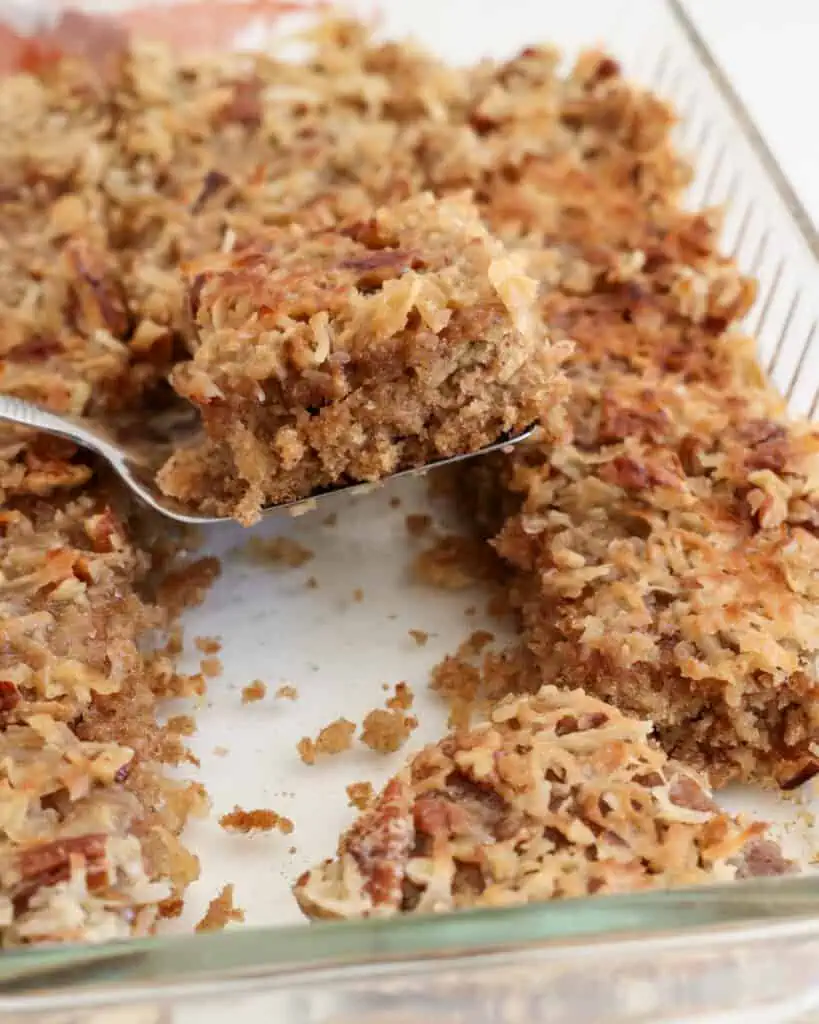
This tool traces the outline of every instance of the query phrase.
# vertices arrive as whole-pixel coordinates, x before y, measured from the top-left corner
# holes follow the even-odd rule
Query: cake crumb
[[[490,559],[491,549],[482,541],[457,535],[448,535],[438,539],[434,544],[419,554],[415,560],[413,567],[413,575],[416,581],[437,589],[452,590],[464,589],[482,580],[487,579],[490,574],[491,564]]]
[[[242,833],[246,834],[254,831],[267,832],[275,829],[284,834],[289,834],[294,830],[293,822],[289,819],[268,808],[247,810],[236,805],[231,812],[226,813],[219,818],[219,825],[226,831]]]
[[[456,656],[464,658],[474,657],[480,654],[484,648],[494,641],[495,636],[492,632],[485,630],[475,630],[470,635],[458,648],[456,652]]]
[[[219,653],[222,648],[221,640],[217,637],[203,636],[197,636],[194,640],[195,647],[201,652],[210,655]]]
[[[185,904],[183,899],[177,896],[170,896],[163,900],[158,905],[158,909],[159,917],[164,920],[180,918],[184,910]]]
[[[170,717],[167,721],[166,728],[170,731],[178,735],[191,736],[196,732],[196,721],[192,716],[183,714]]]
[[[208,678],[214,678],[220,676],[223,670],[223,662],[217,657],[211,656],[203,659],[200,663],[200,669],[203,675]]]
[[[326,526],[331,527],[337,526],[338,518],[338,513],[331,513],[326,516],[322,523]]]
[[[303,763],[311,765],[315,763],[317,756],[322,755],[333,756],[351,748],[356,727],[354,723],[345,718],[339,718],[321,729],[315,740],[305,736],[296,745]]]
[[[494,619],[499,619],[510,615],[512,611],[510,599],[508,592],[504,590],[498,590],[488,601],[486,607],[487,614]]]
[[[406,529],[410,536],[415,537],[421,537],[428,531],[431,526],[433,521],[431,516],[427,514],[408,514],[405,519]]]
[[[389,499],[389,504],[391,508],[396,509],[400,507],[402,503],[400,497],[395,496]]]
[[[373,751],[384,754],[395,752],[403,746],[411,733],[418,726],[418,720],[413,716],[406,716],[399,710],[392,710],[374,709],[367,714],[362,724],[361,741]]]
[[[162,651],[167,656],[173,658],[181,654],[183,650],[183,629],[179,624],[175,624],[169,629],[167,639]]]
[[[477,613],[478,609],[475,605],[469,605],[464,611],[465,617],[474,617]]]
[[[229,748],[219,745],[218,745],[213,748],[213,754],[218,757],[223,757],[227,756],[229,752]]]
[[[426,631],[418,629],[408,629],[408,634],[415,642],[417,646],[422,647],[426,645],[429,639],[429,633]]]
[[[357,603],[361,603],[364,599],[364,593],[363,589],[359,588],[355,588],[353,592],[353,600]]]
[[[267,686],[263,681],[256,679],[242,689],[241,696],[242,704],[248,704],[260,701],[266,696]]]
[[[413,706],[414,700],[414,694],[411,687],[404,681],[396,683],[394,695],[385,702],[388,709],[395,710],[408,710]]]
[[[318,589],[319,583],[315,576],[311,576],[305,581],[305,585],[307,589]]]
[[[247,556],[253,560],[263,564],[278,565],[283,565],[289,568],[299,568],[314,558],[314,552],[297,541],[289,537],[280,536],[271,538],[252,538],[245,544],[243,549]]]
[[[279,699],[285,699],[293,701],[297,700],[299,695],[296,687],[290,684],[286,684],[279,687],[274,696]]]
[[[219,893],[210,903],[205,914],[195,927],[195,931],[199,933],[206,932],[221,931],[229,924],[233,922],[242,922],[246,919],[244,910],[234,905],[234,885],[230,882],[222,888]]]
[[[165,607],[172,619],[176,617],[183,611],[202,604],[210,588],[221,573],[221,564],[218,558],[211,555],[186,564],[169,572],[162,581],[157,594],[158,603]]]
[[[349,800],[348,806],[354,807],[360,810],[366,810],[371,804],[374,797],[374,790],[372,784],[366,781],[352,783],[346,787],[346,792],[348,796]]]
[[[430,679],[430,688],[441,696],[447,704],[449,709],[448,726],[455,728],[468,728],[471,720],[472,711],[481,687],[481,674],[478,668],[461,657],[448,655],[433,668]]]

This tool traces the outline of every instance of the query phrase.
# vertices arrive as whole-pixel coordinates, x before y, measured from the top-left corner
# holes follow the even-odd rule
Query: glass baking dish
[[[399,678],[422,678],[428,666],[456,645],[470,595],[404,597],[403,562],[392,567],[390,549],[403,534],[389,510],[397,498],[414,511],[425,501],[423,485],[408,484],[340,508],[338,529],[329,540],[315,523],[266,523],[262,530],[308,539],[326,576],[320,596],[304,597],[303,577],[272,575],[235,554],[240,532],[229,528],[207,538],[210,549],[226,558],[226,572],[211,601],[186,622],[190,633],[224,635],[225,678],[212,686],[193,746],[215,806],[274,799],[295,819],[298,849],[287,862],[282,846],[228,847],[213,823],[194,826],[189,842],[203,857],[203,883],[191,896],[191,921],[222,882],[234,879],[248,910],[248,926],[215,935],[170,934],[100,947],[65,947],[6,953],[0,959],[0,1019],[79,1024],[95,1022],[284,1021],[302,1024],[540,1021],[619,1024],[702,1021],[793,1022],[819,1021],[819,882],[809,875],[688,891],[621,896],[428,918],[303,925],[288,898],[289,883],[302,866],[331,851],[333,838],[352,812],[329,798],[329,775],[303,769],[291,755],[297,737],[334,717],[327,670],[347,701],[370,707],[388,656]],[[727,205],[724,245],[759,282],[759,297],[746,326],[758,339],[760,360],[795,412],[815,417],[819,408],[819,237],[678,0],[577,0],[557,6],[526,0],[480,8],[465,0],[381,0],[384,33],[416,36],[454,62],[510,54],[533,40],[549,39],[570,55],[582,45],[602,44],[622,61],[628,73],[674,103],[679,113],[678,142],[698,171],[689,195],[692,205]],[[273,2],[163,4],[147,11],[122,2],[86,0],[81,9],[120,16],[137,29],[201,45],[263,46],[266,33],[283,25]],[[236,688],[260,673],[274,652],[276,681],[296,680],[305,694],[290,719],[241,716]],[[799,804],[740,792],[727,794],[725,802],[795,826]],[[34,32],[61,15],[52,5],[20,0],[0,13],[16,29]],[[376,783],[394,770],[396,761],[374,763],[354,758],[331,765],[333,792],[365,773]],[[424,654],[395,648],[406,627],[433,623],[438,634]],[[441,734],[442,712],[431,704],[423,709],[421,740]],[[269,730],[281,728],[288,741],[288,755],[270,754]],[[241,731],[242,749],[214,761],[214,744],[227,743]],[[257,782],[262,773],[304,793],[272,791]],[[392,600],[404,603],[374,630],[374,613]],[[809,827],[799,828],[803,860],[810,856]],[[363,602],[349,596],[353,586],[376,596]],[[339,614],[345,614],[343,644],[336,634]],[[248,614],[263,601],[264,616]]]

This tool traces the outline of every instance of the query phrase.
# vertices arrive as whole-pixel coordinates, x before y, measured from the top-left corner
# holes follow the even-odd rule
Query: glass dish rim
[[[39,946],[5,951],[0,958],[0,1006],[28,1009],[57,1007],[55,1000],[69,992],[82,992],[83,1006],[107,1000],[114,991],[123,1002],[139,999],[147,986],[165,996],[196,994],[252,982],[298,984],[322,974],[404,966],[426,962],[450,964],[464,958],[536,951],[566,951],[575,946],[604,948],[649,940],[653,947],[696,942],[702,949],[737,940],[751,942],[779,937],[819,936],[819,880],[807,875],[742,881],[706,887],[599,896],[494,909],[474,909],[445,914],[244,928],[219,933],[153,936],[94,945]],[[663,0],[662,6],[685,39],[759,161],[808,251],[819,265],[819,231],[681,0]]]

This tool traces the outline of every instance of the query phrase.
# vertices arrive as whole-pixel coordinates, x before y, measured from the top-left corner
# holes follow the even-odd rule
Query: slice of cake
[[[483,226],[473,206],[464,199],[437,201],[425,194],[376,212],[370,219],[313,234],[295,225],[273,231],[250,247],[201,262],[191,269],[190,300],[195,339],[192,359],[177,366],[171,378],[174,389],[200,409],[207,439],[175,454],[159,474],[166,493],[215,514],[230,514],[245,524],[255,521],[263,505],[287,502],[339,484],[377,480],[392,473],[452,455],[471,452],[542,419],[556,421],[564,386],[557,369],[569,346],[551,345],[535,308],[537,286]]]
[[[508,698],[495,707],[487,723],[468,731],[456,732],[420,752],[385,788],[376,803],[342,836],[337,857],[305,873],[295,885],[295,896],[307,916],[329,918],[390,915],[402,912],[437,912],[466,907],[511,905],[550,899],[717,882],[748,873],[782,873],[790,868],[759,824],[742,825],[716,807],[702,778],[672,761],[649,739],[652,724],[632,719],[580,690],[562,691],[547,685],[534,696]]]
[[[815,668],[819,647],[819,529],[819,430],[778,415],[774,398],[765,391],[730,392],[668,380],[654,382],[616,373],[577,381],[571,411],[575,442],[558,450],[537,444],[496,465],[478,485],[488,496],[500,493],[506,518],[494,545],[511,567],[510,593],[544,680],[582,688],[632,714],[651,719],[666,753],[708,773],[714,786],[738,779],[794,787],[819,771],[819,682]]]

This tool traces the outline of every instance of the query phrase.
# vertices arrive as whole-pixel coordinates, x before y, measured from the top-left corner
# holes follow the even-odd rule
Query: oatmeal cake
[[[535,696],[506,699],[494,708],[488,722],[470,730],[458,731],[418,753],[340,840],[337,857],[303,874],[293,890],[303,911],[312,918],[347,918],[522,904],[541,900],[719,882],[733,879],[762,862],[760,843],[768,850],[767,866],[773,874],[789,869],[759,824],[743,825],[717,809],[702,777],[670,760],[650,738],[651,727],[578,690],[566,691],[544,686]]]
[[[166,657],[141,650],[143,637],[166,624],[161,610],[140,597],[138,589],[151,564],[130,539],[128,525],[107,493],[98,487],[77,498],[7,502],[0,513],[0,740],[3,751],[0,803],[0,945],[9,946],[47,941],[101,940],[150,933],[167,900],[177,897],[198,873],[198,862],[176,839],[189,813],[205,806],[200,788],[173,782],[163,776],[161,762],[179,762],[185,753],[179,738],[158,726],[155,715],[158,698],[185,692]]]
[[[791,784],[811,772],[812,547],[814,534],[809,432],[786,423],[762,383],[749,343],[726,330],[750,304],[754,290],[718,252],[715,214],[683,212],[677,202],[690,173],[668,141],[674,115],[658,98],[629,84],[611,56],[588,52],[564,75],[555,49],[535,44],[512,58],[455,69],[415,47],[374,39],[365,25],[324,21],[309,59],[296,63],[273,54],[191,57],[99,27],[83,40],[83,18],[74,14],[69,38],[86,56],[61,58],[21,45],[27,66],[0,87],[0,389],[73,414],[148,416],[194,398],[210,431],[200,464],[183,455],[166,473],[192,494],[217,476],[207,496],[251,519],[262,500],[272,452],[258,393],[271,385],[298,429],[275,452],[292,487],[340,473],[380,474],[393,464],[479,442],[524,412],[552,415],[560,388],[553,376],[564,339],[573,341],[574,442],[563,454],[541,442],[514,460],[481,466],[482,520],[514,567],[512,585],[532,643],[556,678],[594,688],[575,617],[587,601],[614,641],[642,636],[647,646],[633,671],[612,647],[613,663],[630,688],[597,690],[655,718],[659,737],[674,753],[709,770],[714,780],[775,776]],[[151,931],[159,917],[176,915],[198,864],[177,839],[186,817],[206,805],[201,789],[172,785],[160,766],[186,757],[180,734],[156,725],[157,701],[204,687],[204,677],[177,678],[171,663],[180,642],[153,653],[155,638],[191,596],[201,600],[217,567],[178,571],[154,594],[150,571],[170,556],[141,530],[117,487],[99,482],[97,464],[65,442],[0,427],[0,739],[6,748],[0,804],[0,943],[104,938]],[[588,698],[562,693],[570,717],[590,706],[596,740],[613,727],[661,777],[630,778],[639,808],[631,850],[641,885],[731,875],[743,830],[707,807],[685,808],[691,775],[665,761],[636,724]],[[536,591],[560,516],[578,553],[561,572],[617,564],[617,601],[629,601],[638,572],[665,573],[641,611],[643,626],[626,634],[595,574],[582,592],[564,594],[547,634],[541,615],[555,594]],[[590,827],[565,797],[547,831],[533,857],[568,857],[578,892],[625,883],[577,854]],[[369,433],[357,450],[339,448],[320,413],[381,387],[374,409],[353,409]],[[455,778],[445,798],[491,827],[507,790],[491,796]],[[371,834],[395,806],[403,829],[411,799],[428,822],[428,798],[410,772],[386,796]],[[346,349],[356,305],[384,335],[377,366],[373,346]],[[233,314],[248,321],[240,367],[218,367]],[[536,354],[499,389],[489,379],[515,347]],[[462,865],[453,877],[465,903],[479,887],[480,873]],[[710,675],[681,691],[666,681],[707,664]],[[315,872],[301,902],[326,905],[327,889]],[[663,560],[648,559],[647,520],[664,540]],[[768,586],[752,595],[745,550]],[[458,753],[449,740],[424,758],[436,764]],[[750,615],[741,630],[722,621],[738,609]],[[529,727],[496,722],[472,736]],[[508,838],[491,834],[491,848],[503,859]],[[668,843],[648,842],[652,815]],[[405,899],[421,903],[417,871]],[[685,631],[712,637],[700,651]],[[454,663],[446,675],[453,687],[464,671]],[[575,518],[582,505],[593,515],[586,527]],[[602,760],[621,748],[600,745]]]
[[[554,412],[563,390],[556,370],[568,346],[552,346],[535,309],[537,285],[484,227],[474,206],[466,200],[438,200],[425,193],[396,205],[378,209],[371,217],[319,233],[284,227],[236,253],[199,260],[191,271],[189,294],[196,335],[192,360],[177,365],[170,378],[175,390],[199,409],[208,440],[176,453],[158,475],[164,492],[216,515],[231,514],[247,525],[257,519],[262,506],[297,499],[340,483],[377,480],[391,473],[445,457],[477,450]]]
[[[542,282],[541,309],[552,337],[571,336],[576,348],[566,368],[573,392],[568,414],[574,443],[561,448],[540,444],[466,470],[473,514],[512,569],[509,589],[545,681],[581,687],[653,722],[668,753],[708,772],[714,785],[737,778],[795,786],[817,772],[816,580],[817,432],[786,420],[781,399],[766,386],[751,341],[734,328],[754,299],[754,287],[718,249],[719,216],[712,211],[690,213],[678,208],[665,120],[655,116],[649,144],[593,114],[618,75],[613,71],[588,89],[583,103],[608,156],[604,174],[589,153],[575,154],[574,164],[529,165],[514,186],[497,192],[486,216],[505,239],[516,230],[532,252],[526,268]],[[549,219],[523,199],[549,194]]]
[[[544,679],[584,689],[655,723],[657,735],[668,753],[708,772],[715,785],[735,779],[774,782],[792,788],[819,771],[819,684],[814,667],[819,650],[819,430],[772,416],[768,396],[734,395],[705,387],[615,375],[576,391],[573,403],[574,443],[559,450],[539,446],[519,455],[506,471],[506,487],[523,503],[501,528],[494,545],[514,569],[509,588]]]

